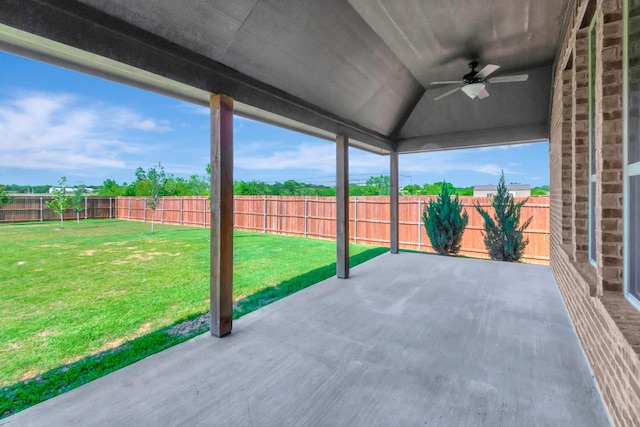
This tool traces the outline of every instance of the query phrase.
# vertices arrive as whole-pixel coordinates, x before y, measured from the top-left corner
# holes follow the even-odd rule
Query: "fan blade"
[[[462,86],[456,88],[446,92],[443,94],[435,98],[434,97],[434,101],[438,101],[439,100],[456,92],[462,88]]]
[[[478,93],[477,98],[482,99],[489,97],[489,93],[488,92],[485,87],[485,89],[483,89]]]
[[[528,74],[524,74],[520,75],[516,75],[506,76],[495,77],[488,80],[489,83],[499,83],[518,82],[522,82],[527,81],[528,77]]]
[[[459,84],[463,82],[459,80],[457,81],[442,81],[432,82],[429,84],[433,85],[437,85],[454,84]]]
[[[484,79],[485,78],[500,68],[500,66],[491,64],[487,64],[486,66],[477,73],[475,77],[478,78]]]

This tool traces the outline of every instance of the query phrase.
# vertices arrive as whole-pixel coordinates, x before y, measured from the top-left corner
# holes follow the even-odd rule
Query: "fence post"
[[[267,197],[268,196],[264,195],[263,204],[263,233],[266,233],[267,215]]]
[[[353,211],[354,223],[354,243],[357,243],[357,197],[354,197],[354,207]]]
[[[183,197],[180,198],[179,217],[179,224],[182,225],[183,219]]]
[[[109,219],[113,218],[112,209],[112,199],[114,198],[110,197],[109,198]]]
[[[44,198],[40,197],[40,222],[43,222],[43,199]]]
[[[146,199],[148,198],[144,197],[143,202],[144,203],[143,210],[143,222],[146,222],[146,210],[147,206]]]
[[[129,195],[128,200],[128,220],[131,220],[131,198]]]
[[[421,218],[422,220],[421,213],[421,200],[419,197],[418,202],[418,251],[421,251]]]
[[[206,221],[207,219],[206,213],[207,211],[206,207],[207,208],[206,204],[207,200],[205,196],[203,199],[204,211],[203,216],[204,222],[203,227],[207,228],[206,227],[207,223]]]
[[[279,214],[280,209],[279,208],[280,200],[279,196],[275,196],[276,202],[276,210],[275,214],[276,222],[276,228],[275,230],[276,234],[280,234],[281,229],[280,226],[281,223]]]
[[[164,218],[164,209],[165,197],[162,197],[161,210],[161,224],[163,224]]]
[[[87,212],[88,206],[88,201],[86,196],[85,195],[84,202],[84,208],[85,218],[83,219],[87,220],[88,217]]]
[[[304,237],[307,237],[307,211],[308,197],[305,196],[304,203]]]

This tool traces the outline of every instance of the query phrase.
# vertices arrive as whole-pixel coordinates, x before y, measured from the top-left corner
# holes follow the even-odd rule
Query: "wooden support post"
[[[358,243],[357,218],[357,201],[358,203],[357,197],[354,197],[354,207],[353,212],[354,232],[354,243]]]
[[[348,278],[349,274],[349,189],[348,185],[349,181],[348,166],[348,137],[341,135],[336,135],[336,164],[337,168],[336,179],[336,219],[337,263],[337,278]]]
[[[422,222],[422,202],[420,198],[418,200],[418,251],[421,251],[421,242]]]
[[[210,101],[211,111],[211,203],[210,216],[211,220],[210,261],[210,290],[211,334],[218,337],[222,337],[230,333],[232,329],[233,301],[232,297],[233,287],[233,155],[233,99],[224,95],[211,95]]]
[[[394,151],[390,153],[390,252],[393,254],[397,254],[399,250],[399,179],[398,152]]]

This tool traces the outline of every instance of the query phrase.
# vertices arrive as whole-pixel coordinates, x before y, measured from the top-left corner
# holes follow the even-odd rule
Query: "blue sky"
[[[120,183],[134,181],[134,170],[140,165],[145,169],[161,161],[167,173],[185,177],[194,174],[204,174],[209,158],[209,109],[61,68],[0,52],[0,184],[36,185],[53,184],[64,175],[71,186],[79,182],[98,186],[108,177]],[[259,180],[270,182],[292,179],[303,182],[331,185],[335,182],[335,148],[334,143],[249,120],[237,117],[234,121],[234,178],[238,180]],[[459,186],[497,183],[500,171],[504,169],[507,182],[527,183],[536,186],[548,184],[548,143],[507,146],[404,155],[400,156],[400,186],[445,180]],[[350,176],[352,182],[364,182],[370,175],[389,174],[389,158],[350,148]]]

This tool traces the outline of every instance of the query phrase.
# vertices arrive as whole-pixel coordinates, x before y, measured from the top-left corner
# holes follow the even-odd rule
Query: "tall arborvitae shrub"
[[[442,186],[441,192],[436,199],[429,202],[422,213],[423,222],[425,226],[427,234],[435,251],[442,255],[457,254],[460,250],[462,237],[466,226],[468,222],[468,214],[464,211],[457,195],[452,197],[450,185],[445,182]]]
[[[491,205],[494,209],[494,213],[493,217],[476,202],[475,208],[484,220],[484,230],[483,235],[485,245],[492,260],[515,262],[520,260],[528,243],[528,239],[524,238],[524,232],[531,222],[532,216],[528,219],[520,226],[520,212],[522,207],[528,200],[528,198],[517,203],[514,201],[514,197],[509,193],[505,184],[504,175],[503,171],[498,185],[496,194],[491,201]]]

